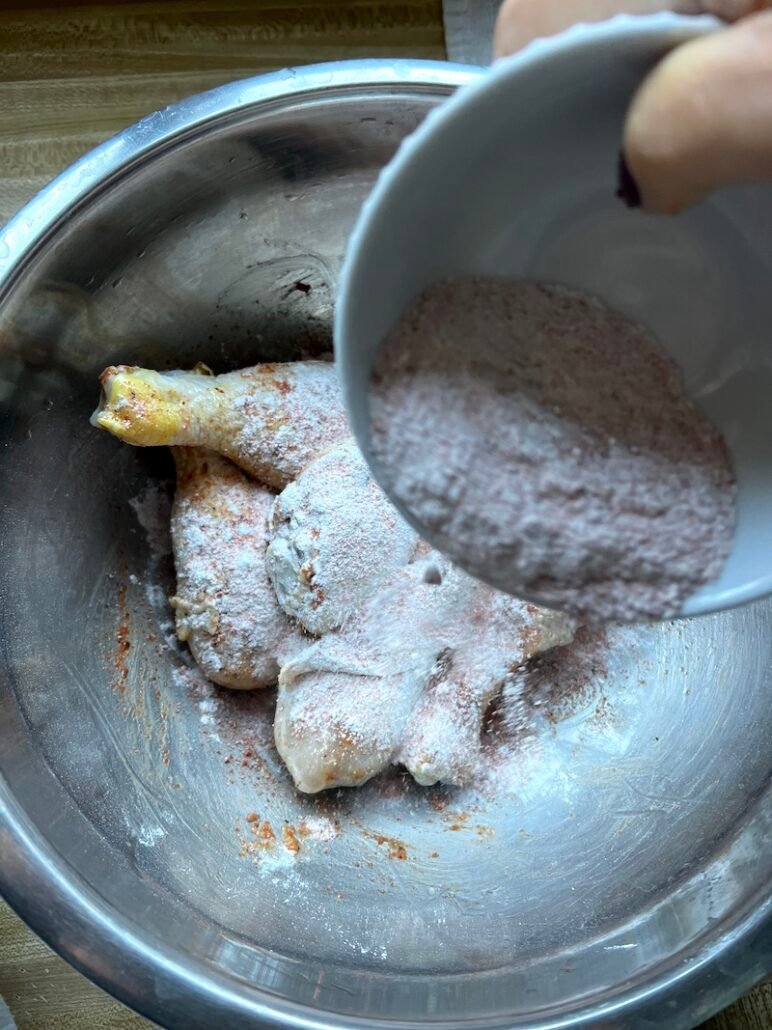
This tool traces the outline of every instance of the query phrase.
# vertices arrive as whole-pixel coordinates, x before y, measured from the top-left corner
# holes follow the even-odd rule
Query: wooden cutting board
[[[68,3],[0,0],[0,224],[53,176],[91,147],[144,115],[182,97],[233,80],[283,66],[347,58],[409,56],[441,59],[445,57],[440,0],[193,0],[165,0],[158,2]],[[103,993],[56,956],[0,901],[0,989],[21,1030],[135,1030],[152,1025]],[[772,1030],[772,986],[761,987],[705,1026],[711,1030]]]

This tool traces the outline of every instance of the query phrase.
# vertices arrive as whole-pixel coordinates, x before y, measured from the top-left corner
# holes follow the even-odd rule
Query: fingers
[[[712,14],[727,21],[732,22],[748,16],[753,13],[772,6],[771,0],[704,0],[698,6],[702,9],[702,13]]]
[[[644,209],[656,213],[678,213],[722,186],[772,179],[772,11],[758,13],[721,32],[684,45],[664,59],[639,90],[629,111],[624,138],[624,156]]]
[[[721,186],[772,179],[772,11],[772,0],[506,0],[500,9],[493,48],[497,58],[517,51],[536,38],[553,35],[578,22],[597,22],[621,13],[645,15],[667,10],[685,14],[709,13],[738,24],[721,33],[684,45],[666,58],[639,90],[628,115],[624,141],[623,196],[636,198],[647,211],[676,214]]]
[[[772,0],[505,0],[500,10],[494,36],[494,56],[501,57],[514,53],[536,38],[554,35],[579,22],[590,23],[601,21],[622,13],[641,15],[667,11],[684,14],[709,13],[728,21],[735,21],[765,7],[772,6]]]
[[[494,37],[494,57],[502,57],[516,52],[535,39],[555,35],[577,23],[590,23],[602,21],[621,13],[636,14],[651,14],[666,10],[673,10],[682,13],[698,13],[703,5],[696,0],[505,0],[499,12]]]

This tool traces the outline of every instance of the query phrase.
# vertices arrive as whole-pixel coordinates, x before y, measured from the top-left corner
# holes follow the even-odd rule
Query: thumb
[[[495,28],[493,48],[495,57],[502,57],[516,52],[537,38],[551,36],[561,32],[577,22],[596,23],[622,13],[630,15],[648,15],[667,10],[677,13],[693,15],[709,13],[730,22],[747,16],[758,10],[772,5],[772,0],[504,0],[500,8]]]
[[[624,136],[623,157],[644,209],[657,213],[678,213],[722,186],[772,180],[772,11],[766,11],[750,17],[718,33],[700,38],[677,49],[661,62],[638,91],[629,110]]]

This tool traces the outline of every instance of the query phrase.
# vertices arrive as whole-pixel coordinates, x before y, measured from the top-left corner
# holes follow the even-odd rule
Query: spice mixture
[[[687,596],[718,576],[732,545],[735,485],[724,438],[685,396],[678,368],[644,329],[592,298],[561,287],[491,278],[444,281],[428,289],[408,310],[383,344],[373,372],[370,401],[374,452],[394,496],[425,526],[433,542],[459,564],[490,584],[592,622],[662,618],[677,614]]]

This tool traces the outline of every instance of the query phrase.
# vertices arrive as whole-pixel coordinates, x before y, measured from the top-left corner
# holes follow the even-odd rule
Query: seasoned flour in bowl
[[[643,328],[590,297],[561,287],[491,278],[470,278],[433,285],[411,306],[382,345],[373,373],[370,402],[374,453],[392,493],[451,558],[485,581],[587,620],[633,620],[673,616],[691,593],[717,577],[732,545],[735,485],[724,438],[686,397],[677,366]]]

